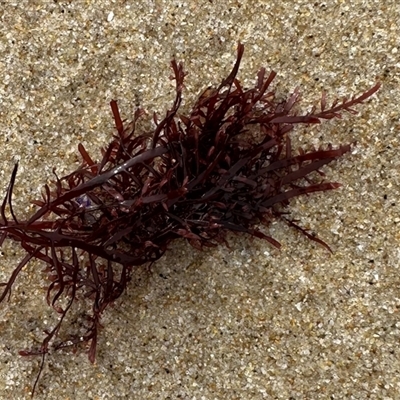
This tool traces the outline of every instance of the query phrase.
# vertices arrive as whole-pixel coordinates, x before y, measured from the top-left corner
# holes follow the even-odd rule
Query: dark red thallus
[[[325,182],[320,168],[348,152],[352,146],[347,144],[334,148],[329,144],[323,149],[300,150],[298,154],[293,154],[289,133],[297,123],[309,124],[341,116],[343,110],[354,114],[352,107],[371,97],[380,87],[379,83],[361,95],[335,102],[327,108],[325,94],[321,99],[319,112],[315,107],[308,113],[297,115],[292,109],[300,98],[297,90],[285,101],[278,101],[269,86],[277,73],[272,72],[267,76],[264,68],[260,69],[255,88],[244,89],[236,78],[244,49],[239,42],[236,62],[229,76],[216,88],[208,88],[198,99],[188,115],[178,114],[185,75],[182,64],[171,61],[177,91],[174,103],[160,122],[154,114],[156,126],[153,132],[135,132],[136,121],[143,115],[143,110],[137,109],[132,123],[123,125],[116,101],[110,101],[117,131],[111,143],[102,151],[102,158],[96,163],[81,143],[78,147],[83,162],[75,171],[61,178],[56,176],[53,186],[44,185],[42,199],[33,202],[39,209],[26,221],[17,219],[12,204],[12,195],[19,164],[14,167],[0,211],[0,246],[6,238],[17,241],[27,253],[13,272],[0,297],[0,301],[10,297],[13,284],[24,266],[34,258],[46,264],[50,282],[47,292],[47,303],[62,315],[54,329],[47,331],[39,349],[20,351],[22,355],[41,355],[42,359],[32,393],[36,388],[51,342],[57,338],[64,319],[74,302],[80,296],[92,299],[91,324],[84,335],[76,334],[53,345],[54,350],[89,342],[89,360],[94,363],[101,313],[123,293],[135,268],[157,261],[175,238],[184,238],[197,249],[224,243],[226,231],[243,232],[265,240],[279,248],[280,244],[260,229],[261,224],[265,227],[274,219],[281,219],[330,251],[327,244],[290,219],[284,209],[294,197],[338,188],[340,183]],[[62,297],[67,305],[60,306]]]

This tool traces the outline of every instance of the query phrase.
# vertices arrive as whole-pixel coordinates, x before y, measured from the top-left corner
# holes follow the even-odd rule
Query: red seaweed
[[[259,71],[255,87],[244,89],[236,77],[245,47],[239,43],[236,62],[231,72],[217,88],[208,88],[198,99],[188,115],[179,114],[185,73],[182,64],[172,60],[171,64],[176,85],[175,101],[161,121],[154,116],[155,128],[151,135],[134,131],[137,121],[145,112],[137,108],[133,122],[127,124],[122,120],[116,100],[110,102],[117,132],[98,161],[94,161],[81,143],[77,146],[83,162],[74,172],[60,178],[56,176],[53,186],[45,185],[41,200],[34,200],[37,210],[27,221],[18,219],[12,207],[12,195],[19,164],[14,167],[0,211],[0,246],[6,238],[18,242],[27,253],[15,269],[4,288],[0,301],[10,297],[13,284],[24,266],[35,258],[46,264],[50,283],[47,290],[47,302],[61,317],[52,330],[46,332],[40,348],[21,351],[21,355],[42,355],[40,369],[32,391],[33,395],[51,345],[54,350],[82,343],[90,344],[88,354],[90,362],[95,362],[97,340],[101,316],[105,309],[123,294],[135,269],[160,259],[174,239],[185,238],[196,250],[225,243],[226,232],[242,232],[267,241],[278,249],[281,244],[261,230],[260,226],[268,227],[272,220],[280,219],[330,251],[329,246],[289,218],[286,208],[292,198],[316,192],[337,189],[340,183],[323,181],[322,167],[348,152],[352,146],[346,144],[334,149],[330,143],[324,148],[293,152],[289,135],[296,124],[313,124],[325,119],[340,118],[343,111],[354,113],[353,107],[365,101],[379,89],[379,83],[361,95],[335,102],[327,109],[325,93],[321,99],[319,112],[316,107],[302,115],[297,115],[292,108],[300,100],[297,89],[284,101],[278,101],[270,86],[277,73],[272,71],[267,76],[264,67]],[[83,338],[79,335],[57,342],[58,335],[64,320],[73,303],[81,297],[91,298],[90,324]]]

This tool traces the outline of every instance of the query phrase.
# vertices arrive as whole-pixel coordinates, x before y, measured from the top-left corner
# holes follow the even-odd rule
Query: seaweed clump
[[[296,124],[311,124],[338,117],[345,111],[354,113],[353,106],[363,102],[379,89],[379,83],[359,96],[335,102],[328,108],[323,94],[318,111],[314,108],[303,115],[297,115],[293,109],[299,98],[297,89],[284,101],[278,101],[270,87],[276,73],[260,69],[254,88],[244,89],[236,78],[245,46],[239,43],[236,62],[229,76],[216,88],[208,88],[199,98],[188,115],[179,114],[185,73],[181,64],[173,60],[171,64],[176,85],[176,96],[172,107],[161,121],[154,115],[155,131],[139,133],[134,129],[144,110],[137,109],[132,122],[127,124],[122,121],[116,101],[111,101],[111,107],[117,130],[110,144],[103,150],[99,161],[94,161],[81,143],[78,148],[83,160],[78,169],[62,178],[56,177],[53,185],[44,185],[42,199],[33,202],[39,208],[29,219],[22,221],[14,214],[12,196],[18,165],[14,167],[5,197],[0,209],[0,245],[8,238],[19,243],[27,253],[13,272],[0,297],[0,302],[8,297],[19,273],[30,260],[37,259],[44,263],[50,281],[47,291],[47,303],[60,314],[59,322],[46,333],[39,349],[20,351],[22,355],[42,355],[39,377],[45,356],[50,350],[83,343],[89,343],[89,361],[94,362],[101,315],[107,306],[119,298],[126,288],[134,270],[160,259],[174,239],[185,238],[196,250],[224,243],[227,231],[242,232],[265,240],[277,248],[280,244],[258,228],[263,225],[267,228],[272,219],[281,219],[328,249],[328,245],[288,218],[285,208],[293,197],[339,188],[340,183],[324,181],[320,168],[350,151],[350,143],[345,145],[293,152],[289,135]],[[77,335],[65,341],[56,340],[64,320],[74,301],[82,296],[92,300],[90,323],[84,336]]]

